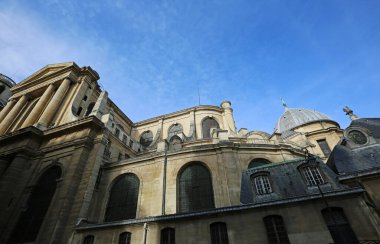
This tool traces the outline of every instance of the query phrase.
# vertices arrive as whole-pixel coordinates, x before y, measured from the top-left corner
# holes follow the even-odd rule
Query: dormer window
[[[305,166],[307,167],[303,167],[301,170],[309,186],[313,186],[320,185],[325,183],[323,178],[317,166]]]
[[[256,194],[261,195],[272,193],[272,190],[270,182],[268,175],[261,175],[253,178],[253,183],[254,185],[256,190]]]

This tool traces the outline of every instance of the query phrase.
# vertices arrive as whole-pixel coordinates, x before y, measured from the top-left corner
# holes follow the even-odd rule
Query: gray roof
[[[241,197],[240,201],[245,204],[252,203],[262,203],[266,202],[279,201],[318,194],[320,194],[317,186],[308,186],[304,178],[299,169],[300,165],[310,164],[303,159],[297,159],[299,160],[287,161],[279,163],[274,163],[245,170],[242,174],[241,191]],[[317,165],[326,183],[319,186],[324,193],[331,193],[348,189],[348,187],[338,182],[336,174],[320,160],[318,160],[312,165]],[[272,193],[260,195],[256,194],[251,178],[254,175],[260,175],[262,172],[268,175],[271,183]]]
[[[298,108],[284,108],[286,109],[284,113],[282,114],[275,127],[275,131],[279,133],[293,129],[302,125],[317,121],[332,121],[336,123],[336,122],[332,120],[326,115],[320,112],[308,109]]]
[[[0,81],[6,84],[10,87],[14,86],[16,84],[12,79],[7,76],[0,73]]]

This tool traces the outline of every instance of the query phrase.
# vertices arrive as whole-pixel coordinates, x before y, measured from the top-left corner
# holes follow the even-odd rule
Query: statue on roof
[[[353,113],[353,110],[347,106],[346,105],[343,109],[343,111],[347,114],[345,115],[349,115],[349,116],[352,121],[358,119],[359,117]]]

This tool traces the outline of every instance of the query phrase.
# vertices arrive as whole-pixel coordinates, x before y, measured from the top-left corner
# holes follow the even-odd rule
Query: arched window
[[[255,190],[255,192],[257,195],[261,195],[268,194],[272,192],[272,189],[269,177],[267,174],[262,174],[264,175],[260,175],[252,177],[252,182],[254,186]]]
[[[95,103],[90,103],[87,108],[85,115],[86,116],[88,116],[92,111],[94,107]]]
[[[106,211],[105,221],[115,221],[119,220],[132,219],[136,217],[137,204],[138,200],[139,184],[139,180],[136,175],[130,173],[119,176],[112,187],[110,193],[108,205]]]
[[[130,244],[131,242],[131,233],[129,232],[124,232],[120,234],[119,237],[118,244]]]
[[[179,212],[188,212],[206,209],[214,208],[214,202],[212,186],[212,181],[210,173],[208,169],[199,163],[196,163],[186,166],[179,176],[178,184],[179,194],[178,193],[179,201]]]
[[[220,128],[218,122],[214,119],[210,117],[205,119],[204,119],[202,123],[202,126],[203,138],[211,138],[211,136],[210,132],[212,128],[215,128],[219,129]]]
[[[148,130],[148,131],[143,132],[140,138],[140,144],[144,147],[148,147],[153,141],[153,135],[152,131]]]
[[[286,244],[290,243],[288,237],[284,222],[283,221],[282,217],[278,215],[271,215],[264,218],[263,219],[267,233],[269,244]]]
[[[175,229],[173,228],[168,227],[161,230],[161,239],[160,244],[175,244]]]
[[[58,166],[53,166],[42,174],[32,192],[27,204],[27,208],[25,212],[22,213],[11,237],[10,243],[21,243],[34,242],[38,234],[55,192],[56,191],[57,181],[61,176],[61,168]]]
[[[174,124],[169,128],[168,133],[168,138],[170,138],[175,135],[181,134],[183,132],[183,128],[181,124],[177,123]]]
[[[358,243],[358,240],[349,223],[346,217],[342,208],[334,207],[329,207],[331,208],[326,208],[321,211],[325,222],[335,243],[338,244],[351,244]]]
[[[248,169],[257,167],[269,164],[270,163],[271,163],[270,161],[262,158],[255,158],[257,159],[253,159],[249,164]]]
[[[93,244],[94,242],[94,236],[92,235],[88,235],[84,238],[83,243],[84,244]]]
[[[211,223],[210,227],[211,243],[214,244],[227,244],[229,243],[228,238],[227,228],[226,223],[222,222]]]

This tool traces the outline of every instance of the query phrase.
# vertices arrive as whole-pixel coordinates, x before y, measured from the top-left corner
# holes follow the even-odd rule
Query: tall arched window
[[[110,193],[108,205],[106,211],[105,221],[115,221],[119,220],[132,219],[136,217],[137,204],[138,200],[139,184],[139,180],[136,175],[130,173],[119,176],[112,187]]]
[[[250,163],[249,162],[248,169],[251,168],[260,167],[258,166],[266,165],[272,162],[269,162],[271,161],[261,158],[255,158],[257,159],[253,159]]]
[[[271,215],[264,218],[263,219],[266,228],[268,239],[270,244],[286,244],[290,243],[288,237],[284,222],[283,221],[282,217],[278,215]]]
[[[227,228],[226,223],[222,222],[211,223],[210,227],[211,243],[214,244],[227,244],[229,243],[228,238]]]
[[[119,237],[118,244],[130,244],[131,242],[131,233],[129,232],[124,232],[120,234]]]
[[[177,123],[174,124],[169,128],[168,133],[168,138],[170,138],[175,135],[181,134],[183,132],[183,128],[181,124]]]
[[[179,176],[178,184],[179,194],[178,193],[179,201],[178,208],[179,212],[188,212],[206,209],[214,208],[214,202],[212,186],[212,181],[211,176],[209,170],[198,162],[186,166]]]
[[[204,119],[202,123],[202,128],[203,138],[211,138],[211,133],[210,135],[211,128],[215,128],[219,129],[220,128],[218,122],[214,119],[210,117],[205,119]]]
[[[22,213],[15,228],[10,240],[10,243],[19,243],[34,242],[36,239],[55,192],[56,191],[57,181],[61,176],[62,172],[60,166],[53,166],[42,174],[32,192],[27,204],[27,207],[26,211]]]
[[[321,211],[325,222],[335,243],[338,244],[351,244],[358,243],[358,240],[349,223],[346,217],[342,208],[334,207],[329,207],[331,208],[326,208]]]
[[[161,237],[160,244],[175,244],[175,229],[173,228],[168,227],[161,230]]]
[[[94,242],[94,236],[92,235],[88,235],[84,238],[83,243],[84,244],[93,244]]]

